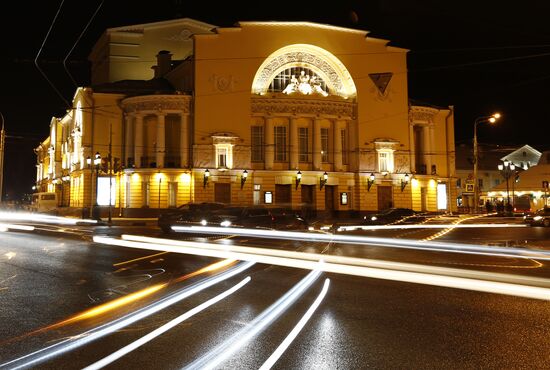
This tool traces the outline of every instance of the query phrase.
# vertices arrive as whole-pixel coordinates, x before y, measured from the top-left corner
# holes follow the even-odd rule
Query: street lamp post
[[[474,166],[473,170],[474,184],[474,212],[477,213],[479,205],[479,187],[477,174],[478,170],[478,153],[477,130],[477,126],[479,123],[486,122],[493,123],[502,116],[498,113],[488,116],[482,116],[475,119],[474,124],[473,150],[473,160]]]
[[[506,159],[503,163],[498,165],[498,168],[501,173],[501,174],[506,181],[507,203],[506,208],[507,206],[507,212],[510,208],[510,204],[509,185],[509,181],[510,177],[514,174],[515,175],[515,165],[507,160]]]

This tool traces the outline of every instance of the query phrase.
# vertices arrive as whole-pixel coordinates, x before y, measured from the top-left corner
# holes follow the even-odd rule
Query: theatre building
[[[410,104],[407,82],[407,50],[393,46],[386,40],[369,37],[366,31],[305,22],[240,22],[235,27],[221,28],[191,19],[179,19],[107,29],[91,51],[91,86],[78,88],[73,99],[73,106],[64,117],[52,117],[50,135],[37,149],[37,190],[58,192],[59,207],[86,215],[96,203],[103,216],[109,207],[114,216],[146,216],[188,202],[212,201],[236,204],[284,205],[316,212],[348,214],[399,207],[430,211],[448,211],[457,207],[450,199],[456,199],[453,109]]]

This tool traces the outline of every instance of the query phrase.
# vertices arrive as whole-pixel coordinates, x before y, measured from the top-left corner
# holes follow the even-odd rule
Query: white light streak
[[[526,227],[529,225],[521,224],[393,224],[391,225],[357,225],[339,226],[338,231],[368,230],[372,230],[401,229],[434,229],[457,228],[513,228],[517,227],[521,228]]]
[[[74,225],[83,223],[90,224],[97,224],[97,220],[87,219],[68,218],[50,215],[33,213],[29,212],[0,212],[0,220],[8,221],[31,222],[38,222],[54,224],[63,224]]]
[[[172,252],[242,260],[275,265],[313,270],[320,269],[327,272],[414,283],[464,289],[492,293],[504,294],[537,299],[550,300],[550,279],[537,278],[460,269],[453,269],[441,267],[349,257],[249,247],[161,239],[138,236],[123,235],[124,239],[146,240],[150,243],[116,239],[96,236],[93,241],[109,244],[141,249],[164,250]],[[321,260],[325,262],[321,265],[317,264]],[[527,283],[532,285],[522,285]]]
[[[255,336],[276,319],[310,287],[313,282],[320,276],[320,270],[313,270],[297,284],[276,302],[265,310],[251,322],[228,339],[209,352],[185,367],[185,369],[202,370],[209,369],[213,369]]]
[[[269,370],[278,360],[294,340],[303,328],[307,322],[309,320],[324,298],[328,290],[330,279],[327,278],[324,283],[323,287],[319,295],[304,315],[290,333],[272,354],[264,363],[259,370]]]
[[[253,237],[265,237],[279,239],[302,240],[329,242],[337,242],[398,248],[413,249],[432,251],[505,257],[526,258],[544,260],[550,260],[550,251],[535,249],[489,246],[470,244],[423,241],[406,239],[375,237],[321,233],[315,233],[288,231],[269,230],[238,228],[205,227],[199,226],[173,226],[172,230],[185,232],[242,235]]]
[[[245,263],[240,266],[235,267],[215,276],[208,278],[201,282],[185,288],[139,310],[76,336],[10,361],[2,364],[0,364],[0,368],[10,365],[10,369],[14,370],[31,366],[60,354],[64,353],[91,342],[104,336],[112,333],[153,314],[220,282],[228,279],[238,274],[251,267],[254,263]]]
[[[33,226],[10,224],[0,223],[0,231],[16,230],[31,231],[35,230]]]
[[[119,359],[125,355],[145,344],[191,317],[207,308],[232,294],[249,282],[251,278],[247,277],[236,285],[222,293],[192,309],[183,314],[158,328],[146,335],[102,359],[84,368],[84,370],[98,370]]]

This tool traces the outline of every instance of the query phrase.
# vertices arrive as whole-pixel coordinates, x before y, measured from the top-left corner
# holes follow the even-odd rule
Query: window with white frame
[[[278,162],[282,162],[287,161],[287,145],[286,143],[287,139],[286,126],[275,126],[274,129],[275,159]]]
[[[233,163],[232,158],[232,144],[224,143],[215,144],[216,156],[216,168],[232,168]]]
[[[394,163],[393,152],[392,150],[384,149],[379,149],[378,152],[378,166],[379,172],[393,172],[394,168]]]

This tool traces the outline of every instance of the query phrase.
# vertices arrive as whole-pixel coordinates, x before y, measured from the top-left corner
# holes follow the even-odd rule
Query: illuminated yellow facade
[[[92,62],[92,87],[78,88],[73,100],[73,108],[65,117],[52,119],[50,136],[38,149],[37,185],[43,190],[52,186],[61,193],[62,205],[86,213],[96,201],[105,210],[111,188],[114,215],[147,215],[188,202],[216,201],[243,204],[291,205],[295,209],[347,213],[378,210],[393,206],[429,211],[447,211],[456,208],[453,181],[455,174],[453,109],[412,105],[408,98],[406,50],[388,45],[388,41],[369,37],[365,31],[305,22],[242,22],[231,28],[219,28],[188,19],[108,29],[89,55]],[[112,158],[111,170],[92,164],[97,152],[101,158]],[[158,59],[151,73],[151,58]]]

